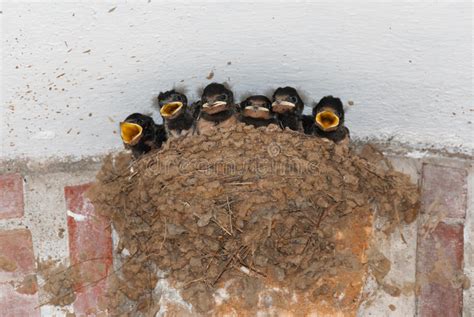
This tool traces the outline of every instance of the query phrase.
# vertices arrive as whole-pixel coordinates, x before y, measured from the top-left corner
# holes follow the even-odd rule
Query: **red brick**
[[[445,317],[454,316],[460,316],[462,311],[462,286],[455,282],[459,280],[459,276],[462,272],[463,254],[463,225],[455,221],[461,222],[465,219],[467,204],[467,171],[463,169],[424,164],[422,175],[422,206],[421,211],[425,219],[437,219],[441,220],[432,232],[426,233],[426,226],[420,222],[417,246],[417,281],[418,285],[417,306],[419,316],[441,316]]]
[[[444,213],[449,218],[465,219],[467,204],[467,171],[463,169],[439,166],[430,164],[423,165],[422,186],[422,199],[423,211],[433,214]]]
[[[0,262],[4,264],[0,268],[0,282],[9,281],[15,278],[21,277],[35,272],[35,259],[33,251],[32,240],[30,231],[26,229],[18,229],[16,230],[0,231]]]
[[[33,251],[32,240],[30,231],[25,229],[0,231],[0,310],[1,316],[40,316],[40,312],[38,306],[38,297],[37,293],[31,294],[24,294],[16,291],[15,286],[23,280],[27,275],[35,273],[35,257]]]
[[[23,178],[18,174],[7,174],[5,175],[0,175],[0,219],[19,218],[23,216],[24,212],[23,184]]]
[[[106,277],[112,267],[112,241],[109,223],[106,219],[96,214],[93,205],[85,195],[85,191],[89,188],[89,185],[84,185],[65,187],[65,194],[68,212],[68,221],[69,243],[71,264],[76,265],[79,269],[83,281],[75,286],[77,299],[74,303],[74,309],[76,314],[94,314],[105,298],[106,286]]]
[[[419,316],[442,317],[461,316],[462,308],[462,287],[455,282],[462,271],[463,255],[463,230],[464,228],[462,224],[448,224],[440,222],[432,232],[426,235],[420,233],[418,237],[417,272],[417,280],[419,287],[418,297],[417,299]]]

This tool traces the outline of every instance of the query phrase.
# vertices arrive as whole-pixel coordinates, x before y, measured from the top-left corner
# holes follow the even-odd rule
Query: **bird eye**
[[[221,94],[218,99],[221,101],[227,101],[227,94]]]
[[[297,101],[297,100],[296,96],[289,96],[289,98],[288,98],[291,103],[296,103]]]
[[[176,101],[182,101],[182,97],[180,95],[176,95],[175,98]]]

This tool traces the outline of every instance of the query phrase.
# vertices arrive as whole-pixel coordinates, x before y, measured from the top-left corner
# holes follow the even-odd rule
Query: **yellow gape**
[[[122,139],[125,144],[135,145],[139,140],[141,137],[143,130],[143,129],[140,125],[133,123],[125,122],[121,122],[120,125],[121,135]]]
[[[339,118],[335,113],[331,111],[325,110],[326,111],[319,112],[316,116],[315,120],[317,124],[322,130],[327,132],[335,130],[338,127],[339,123]]]
[[[182,102],[170,102],[172,103],[165,104],[160,110],[160,114],[164,117],[169,117],[175,114],[182,108],[183,104]]]

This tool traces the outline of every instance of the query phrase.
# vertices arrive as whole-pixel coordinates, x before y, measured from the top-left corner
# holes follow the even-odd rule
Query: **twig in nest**
[[[306,253],[305,252],[310,243],[311,239],[313,239],[313,235],[314,234],[310,233],[308,238],[306,242],[302,252],[301,252],[303,255],[300,260],[298,264],[296,269],[298,270],[300,268],[301,264],[308,254]],[[309,255],[312,256],[312,254]]]
[[[242,267],[251,271],[255,273],[264,277],[267,277],[266,274],[263,273],[257,270],[248,264],[242,263],[244,262],[239,261],[239,263]],[[242,272],[243,271],[239,268],[238,270]],[[242,273],[247,273],[245,274],[249,275],[248,273],[244,272]]]
[[[350,211],[348,212],[343,214],[338,217],[340,218],[344,217],[352,213],[352,211]]]
[[[130,180],[138,174],[138,171],[135,172],[128,177],[128,180]]]
[[[202,277],[197,279],[196,279],[188,282],[181,287],[184,288],[185,288],[192,284],[198,282],[207,280],[206,279]]]
[[[154,289],[153,287],[149,287],[148,289],[149,303],[147,306],[148,311],[149,310],[153,303],[153,293]],[[148,277],[149,281],[152,281],[151,270],[148,270]]]
[[[123,177],[123,175],[115,175],[115,176],[110,178],[110,179],[103,180],[104,185],[105,184],[108,184],[117,180],[118,179]]]
[[[307,215],[305,215],[305,219],[309,221],[312,225],[316,227],[317,225],[317,223]]]
[[[164,233],[163,240],[160,245],[159,251],[161,251],[164,244],[166,240],[167,236],[167,218],[165,218]]]
[[[326,213],[326,209],[322,209],[322,211],[316,225],[316,228],[320,228],[319,227],[322,221],[323,217]],[[331,214],[338,206],[338,204],[336,204],[328,208],[327,214]]]
[[[222,208],[228,206],[229,204],[233,204],[235,202],[240,200],[228,200],[228,198],[226,202],[219,205],[216,205],[217,208]]]
[[[150,228],[151,224],[147,222],[149,221],[147,221],[136,211],[134,212],[135,216],[136,216],[142,220],[142,222],[146,224],[147,224]]]
[[[211,264],[215,258],[215,256],[212,256],[212,257],[207,266],[205,270],[207,272]]]
[[[325,209],[322,209],[322,210],[318,219],[318,220],[316,224],[316,228],[319,228],[320,224],[325,213]]]
[[[361,168],[362,166],[365,170],[381,179],[383,179],[383,177],[368,167],[364,165],[361,165]]]
[[[235,252],[229,259],[222,270],[221,271],[215,279],[212,284],[213,287],[218,281],[223,274],[227,269],[230,264],[233,260],[235,256]]]
[[[255,183],[253,182],[234,182],[230,183],[227,184],[231,185],[239,186],[242,185],[251,185]]]
[[[212,218],[212,221],[216,223],[224,232],[231,236],[234,236],[226,229],[224,229],[226,228],[222,226],[216,219]]]
[[[246,246],[240,246],[238,250],[237,255],[236,255],[239,260],[239,261],[243,261],[243,258],[240,257],[243,256],[248,249],[248,247]]]
[[[230,204],[228,196],[226,196],[228,212],[229,216],[229,219],[230,231],[233,236],[232,216],[233,213],[230,206]]]
[[[250,248],[247,246],[243,246],[239,252],[238,256],[239,260],[244,261],[250,252]]]
[[[340,200],[338,200],[330,193],[325,193],[326,195],[327,196],[333,200],[334,202],[338,202]]]

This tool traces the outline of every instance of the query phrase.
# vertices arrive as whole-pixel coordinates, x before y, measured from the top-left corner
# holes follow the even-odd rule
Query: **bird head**
[[[219,113],[234,108],[234,103],[233,94],[231,90],[225,85],[217,83],[211,83],[204,88],[201,98],[201,110],[205,113],[211,115]]]
[[[320,129],[326,132],[334,131],[341,125],[344,123],[344,112],[343,105],[340,99],[332,96],[326,96],[320,100],[318,104],[313,108],[313,114],[316,126]]]
[[[271,102],[266,96],[260,95],[254,95],[247,98],[240,103],[240,111],[243,116],[258,119],[262,119],[266,120],[272,118],[273,114],[271,110]]]
[[[160,109],[160,114],[164,119],[171,120],[177,117],[184,112],[187,106],[187,98],[184,94],[173,89],[165,92],[161,92],[158,96],[158,102]]]
[[[301,114],[304,107],[304,103],[295,88],[291,87],[278,87],[273,94],[272,110],[277,113],[281,114],[286,113],[294,113]]]
[[[153,135],[154,131],[155,124],[152,118],[148,116],[138,113],[134,113],[126,118],[123,122],[120,122],[121,137],[123,141],[126,145],[134,146],[140,142],[149,138]]]

